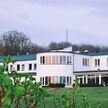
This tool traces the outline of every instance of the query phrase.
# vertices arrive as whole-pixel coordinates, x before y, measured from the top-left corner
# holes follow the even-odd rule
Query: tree
[[[52,50],[65,48],[71,46],[72,44],[68,42],[62,42],[58,43],[54,42],[51,42],[48,46],[49,49]]]
[[[26,53],[24,52],[29,50],[28,47],[31,43],[31,42],[28,36],[21,32],[15,31],[10,31],[8,32],[7,32],[2,35],[1,34],[0,41],[3,47],[3,51],[4,55],[17,55],[19,53]]]

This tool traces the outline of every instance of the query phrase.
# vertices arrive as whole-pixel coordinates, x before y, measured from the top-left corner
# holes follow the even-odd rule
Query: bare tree
[[[25,49],[26,52],[27,48],[27,45],[28,47],[31,43],[30,39],[28,39],[30,38],[26,36],[28,35],[23,34],[25,33],[14,31],[9,31],[11,32],[7,32],[2,35],[1,34],[0,41],[3,47],[3,51],[4,55],[10,55],[8,54],[12,55],[16,55],[18,53],[23,53]]]

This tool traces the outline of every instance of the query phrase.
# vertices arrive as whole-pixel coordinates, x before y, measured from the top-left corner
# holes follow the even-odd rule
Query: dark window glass
[[[25,65],[23,63],[22,65],[22,71],[26,70],[25,69]]]
[[[20,65],[18,63],[17,67],[17,71],[21,70],[20,69]]]
[[[37,68],[37,64],[34,64],[34,70],[38,69]]]
[[[10,65],[10,71],[14,70],[13,69],[13,65]]]
[[[40,57],[40,63],[41,65],[43,60],[41,59],[44,57]]]
[[[60,77],[60,83],[62,83],[62,77]]]
[[[29,64],[29,70],[32,70],[32,64]]]
[[[45,57],[43,55],[43,64],[45,64]]]

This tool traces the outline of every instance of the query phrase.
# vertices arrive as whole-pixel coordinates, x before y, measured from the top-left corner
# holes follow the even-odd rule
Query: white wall
[[[90,56],[78,54],[74,54],[74,71],[87,71],[91,70],[92,62],[92,57]],[[83,58],[85,58],[89,59],[89,66],[83,66],[82,62]]]
[[[72,77],[73,75],[73,63],[71,64],[40,64],[40,57],[43,56],[71,56],[73,62],[72,53],[68,53],[58,52],[48,52],[50,53],[46,52],[48,53],[41,53],[37,54],[37,71],[38,81],[40,81],[40,77],[47,76],[68,76]]]
[[[97,69],[104,70],[108,70],[107,60],[108,56],[108,55],[102,55],[98,56],[92,56],[92,70],[99,70]],[[95,59],[100,59],[100,66],[95,66]]]

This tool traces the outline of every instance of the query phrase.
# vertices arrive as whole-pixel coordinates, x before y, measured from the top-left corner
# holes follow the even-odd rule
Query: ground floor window
[[[66,85],[66,86],[70,86],[72,83],[72,78],[69,76],[47,76],[43,77],[40,77],[40,80],[42,84],[42,86],[47,86],[51,83],[62,83]]]

